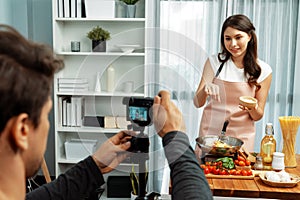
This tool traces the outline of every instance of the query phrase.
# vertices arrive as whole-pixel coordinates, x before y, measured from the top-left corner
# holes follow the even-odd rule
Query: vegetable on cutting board
[[[219,158],[215,161],[217,162],[220,161],[222,161],[222,166],[227,169],[233,169],[235,166],[233,159],[229,157],[225,157],[221,158]]]

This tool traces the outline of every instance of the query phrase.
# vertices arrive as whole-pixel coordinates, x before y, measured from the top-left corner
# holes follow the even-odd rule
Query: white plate
[[[127,53],[131,53],[136,49],[140,47],[140,45],[115,45],[116,47],[122,50],[122,52]]]

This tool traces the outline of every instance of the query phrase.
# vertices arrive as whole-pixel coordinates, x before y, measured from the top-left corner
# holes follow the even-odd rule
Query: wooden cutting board
[[[210,173],[205,175],[208,178],[218,178],[223,179],[221,178],[226,179],[254,179],[255,176],[259,176],[260,172],[261,173],[266,171],[258,170],[252,170],[252,175],[250,176],[246,176],[230,175],[215,175]]]
[[[253,173],[251,176],[247,176],[233,175],[215,175],[210,173],[205,175],[207,179],[208,178],[212,178],[227,179],[254,179],[255,175]]]

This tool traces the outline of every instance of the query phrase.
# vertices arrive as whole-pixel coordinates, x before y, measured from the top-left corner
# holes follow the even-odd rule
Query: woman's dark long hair
[[[258,91],[259,90],[261,86],[257,83],[257,79],[258,79],[261,73],[261,68],[257,62],[257,38],[255,32],[255,28],[249,18],[244,15],[238,14],[239,15],[234,15],[227,18],[223,24],[221,34],[221,47],[222,51],[218,54],[218,58],[220,62],[225,63],[231,56],[230,52],[226,49],[224,42],[224,33],[227,27],[230,27],[244,32],[251,36],[251,40],[248,43],[248,44],[245,56],[243,61],[244,69],[244,73],[247,78],[248,76],[248,82],[250,86],[256,86]]]

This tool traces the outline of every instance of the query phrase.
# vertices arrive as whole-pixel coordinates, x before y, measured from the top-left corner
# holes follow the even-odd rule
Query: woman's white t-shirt
[[[234,82],[248,82],[247,79],[244,74],[244,68],[238,68],[234,63],[231,58],[224,64],[222,70],[218,76],[218,78],[225,81]],[[262,82],[264,80],[272,73],[272,69],[268,64],[263,61],[258,59],[258,64],[260,65],[261,69],[261,74],[258,79],[257,82],[258,83]],[[218,59],[218,55],[214,55],[209,57],[210,62],[215,75],[219,68],[221,64],[221,63]]]

